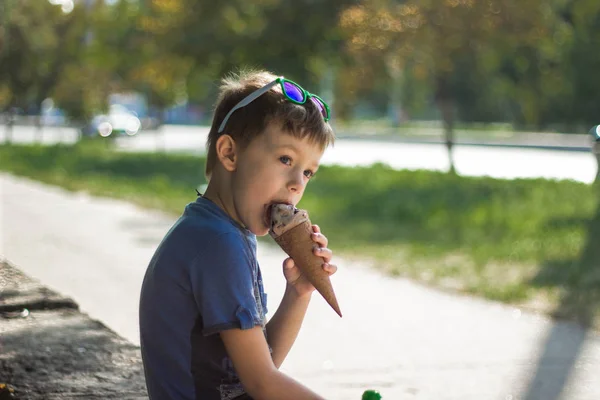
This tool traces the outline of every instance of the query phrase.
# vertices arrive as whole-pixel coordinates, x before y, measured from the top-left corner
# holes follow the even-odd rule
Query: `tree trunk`
[[[391,79],[389,87],[389,99],[391,110],[392,121],[394,126],[400,126],[404,119],[403,117],[402,96],[402,73],[403,71],[401,65],[396,57],[388,57],[386,60],[387,71]]]
[[[36,138],[37,136],[36,142],[40,143],[40,145],[43,141],[43,132],[42,117],[39,112],[35,119],[36,131]]]
[[[167,134],[166,130],[164,126],[165,116],[165,111],[166,107],[160,105],[159,109],[158,122],[158,132],[157,137],[160,141],[160,145],[157,146],[161,152],[167,152]]]
[[[447,78],[443,76],[439,76],[436,80],[436,85],[435,100],[443,120],[445,140],[448,152],[449,166],[449,174],[456,174],[453,152],[454,140],[454,133],[453,129],[454,123],[454,100],[451,92],[450,85]]]
[[[15,118],[12,107],[9,107],[8,109],[6,125],[5,132],[5,143],[7,144],[11,144],[13,140],[13,129]]]
[[[449,165],[449,173],[456,174],[453,151],[454,141],[454,118],[453,101],[446,99],[440,99],[437,103],[443,119],[445,141],[448,153]]]

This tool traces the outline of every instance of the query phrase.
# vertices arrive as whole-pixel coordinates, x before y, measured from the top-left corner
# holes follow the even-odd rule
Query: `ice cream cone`
[[[333,288],[329,275],[323,268],[323,258],[316,256],[313,251],[316,244],[311,238],[312,230],[312,225],[306,213],[304,212],[305,216],[299,224],[288,229],[280,235],[272,235],[274,239],[284,251],[291,257],[302,272],[339,316],[342,316]]]

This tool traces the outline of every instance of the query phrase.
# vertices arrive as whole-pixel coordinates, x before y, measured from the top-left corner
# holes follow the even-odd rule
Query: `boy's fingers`
[[[318,233],[322,232],[320,231],[320,227],[317,225],[312,225],[313,232]]]
[[[333,255],[331,250],[327,248],[322,247],[320,248],[315,248],[314,250],[314,254],[318,256],[323,258],[326,261],[324,262],[329,262],[331,259]]]
[[[323,264],[323,269],[331,275],[336,273],[338,268],[337,266],[332,264],[326,263]]]
[[[286,259],[285,259],[283,263],[283,268],[286,269],[290,269],[294,267],[295,265],[295,264],[292,258],[290,257]]]
[[[312,234],[312,237],[313,241],[317,242],[321,247],[327,247],[328,244],[328,240],[326,236],[319,232],[316,232]]]

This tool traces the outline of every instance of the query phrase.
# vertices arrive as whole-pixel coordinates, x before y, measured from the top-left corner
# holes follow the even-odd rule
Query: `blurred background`
[[[114,197],[175,215],[207,185],[203,172],[205,141],[220,80],[225,74],[246,67],[263,68],[293,80],[330,103],[337,142],[324,156],[322,167],[301,201],[335,245],[335,253],[358,262],[370,261],[386,276],[404,277],[454,293],[468,294],[577,323],[583,330],[565,346],[560,328],[548,327],[547,341],[541,340],[540,365],[551,361],[554,353],[567,351],[567,362],[550,374],[539,366],[526,399],[557,399],[589,339],[600,326],[600,94],[600,1],[593,0],[0,0],[0,169],[81,193]],[[539,396],[537,379],[553,383]],[[141,278],[136,275],[126,293],[136,291]],[[20,210],[6,212],[17,223]],[[19,257],[5,245],[6,258]],[[90,255],[92,243],[80,243]]]
[[[291,77],[332,103],[334,122],[347,130],[394,133],[444,128],[483,131],[535,131],[569,133],[583,133],[597,123],[600,55],[599,4],[594,0],[512,1],[441,0],[437,1],[334,0],[330,1],[228,0],[215,3],[187,0],[61,0],[31,1],[4,0],[0,1],[0,110],[9,121],[47,125],[88,125],[95,116],[124,111],[110,107],[119,104],[138,116],[144,128],[165,124],[209,124],[219,77],[244,66],[264,68]]]

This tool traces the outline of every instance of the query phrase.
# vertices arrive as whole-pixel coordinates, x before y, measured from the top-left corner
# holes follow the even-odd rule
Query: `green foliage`
[[[342,38],[337,22],[338,13],[352,1],[348,0],[324,1],[314,1],[264,0],[251,2],[236,0],[213,2],[200,2],[188,0],[172,0],[168,1],[151,1],[144,13],[144,28],[152,34],[159,47],[171,49],[173,54],[193,60],[193,65],[187,80],[190,97],[212,103],[212,91],[206,87],[208,82],[213,82],[230,71],[247,66],[269,69],[277,73],[286,75],[317,91],[328,70],[339,66],[338,57],[333,53],[341,46]]]
[[[401,118],[444,119],[450,130],[455,122],[510,122],[521,128],[581,131],[598,122],[600,81],[597,72],[600,67],[600,3],[594,0],[483,0],[403,0],[278,0],[201,2],[193,0],[133,0],[77,2],[73,11],[66,14],[46,0],[34,1],[1,0],[0,5],[0,109],[15,105],[28,110],[49,96],[74,119],[86,120],[94,113],[105,109],[108,93],[136,91],[145,95],[153,108],[160,109],[189,100],[211,109],[220,78],[230,71],[246,67],[265,68],[290,77],[332,102],[334,119],[381,117],[394,111]]]
[[[424,0],[395,1],[387,0],[362,0],[358,6],[348,8],[342,15],[341,24],[351,36],[348,45],[355,57],[369,69],[378,69],[376,58],[386,57],[399,68],[402,79],[392,82],[391,91],[401,91],[403,107],[414,115],[425,104],[437,103],[445,119],[451,124],[453,109],[461,121],[508,121],[529,129],[581,130],[597,120],[599,80],[592,70],[598,70],[598,54],[593,51],[599,44],[600,4],[592,0],[576,1],[504,0],[487,2],[454,0],[435,2]]]
[[[68,14],[64,14],[59,7],[53,6],[47,1],[19,1],[5,0],[3,4],[2,45],[0,53],[0,88],[4,86],[4,106],[10,105],[25,108],[32,104],[39,107],[41,101],[51,94],[66,65],[74,59],[79,51],[78,44],[83,31],[83,23],[79,8]]]

